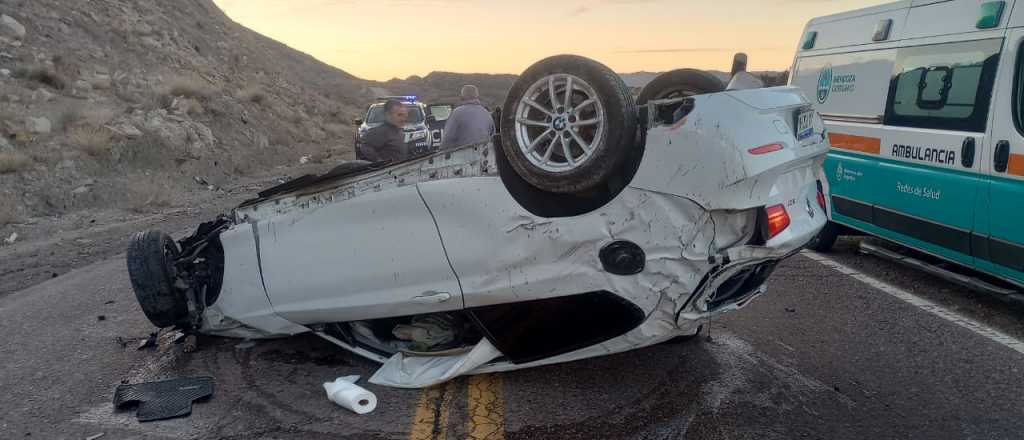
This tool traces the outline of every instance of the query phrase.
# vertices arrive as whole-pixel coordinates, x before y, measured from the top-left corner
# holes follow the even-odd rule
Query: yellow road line
[[[504,440],[505,434],[503,387],[502,376],[494,374],[470,376],[468,380],[468,412],[469,418],[467,422],[468,439],[477,440]]]
[[[409,437],[410,440],[431,440],[447,438],[447,429],[451,403],[455,395],[456,388],[455,381],[450,381],[444,384],[431,387],[422,390],[416,409]]]

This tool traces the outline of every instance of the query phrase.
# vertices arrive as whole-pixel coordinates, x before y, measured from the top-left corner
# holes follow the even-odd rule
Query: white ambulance
[[[825,120],[832,149],[824,165],[831,195],[829,202],[830,225],[815,247],[827,251],[838,233],[855,230],[890,240],[1024,286],[1024,23],[1024,0],[989,1],[967,0],[908,0],[812,19],[806,26],[792,66],[790,84],[802,88]]]

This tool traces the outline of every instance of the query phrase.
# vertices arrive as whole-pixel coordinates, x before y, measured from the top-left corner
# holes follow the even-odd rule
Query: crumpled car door
[[[262,271],[269,299],[275,311],[288,320],[302,324],[349,321],[455,310],[464,307],[461,289],[448,261],[432,216],[423,201],[416,186],[411,185],[365,195],[341,202],[311,201],[309,207],[295,207],[293,212],[281,214],[258,224],[258,244]]]

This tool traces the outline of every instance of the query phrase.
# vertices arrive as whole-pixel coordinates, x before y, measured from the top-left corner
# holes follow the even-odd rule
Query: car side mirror
[[[361,118],[354,118],[353,122],[355,126],[356,125],[360,125],[363,123],[363,119]]]
[[[437,118],[435,116],[431,115],[429,116],[427,116],[426,121],[429,123],[433,123],[437,122]]]

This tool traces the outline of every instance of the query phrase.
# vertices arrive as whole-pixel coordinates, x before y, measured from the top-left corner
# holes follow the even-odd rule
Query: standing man
[[[461,103],[451,114],[446,123],[441,148],[444,149],[485,142],[489,140],[495,131],[494,123],[490,114],[480,103],[478,87],[472,85],[464,85],[460,92]]]
[[[384,123],[367,131],[361,146],[361,156],[372,162],[399,162],[405,160],[409,157],[409,151],[403,130],[408,117],[408,111],[403,103],[397,100],[389,100],[384,104],[385,118]]]

